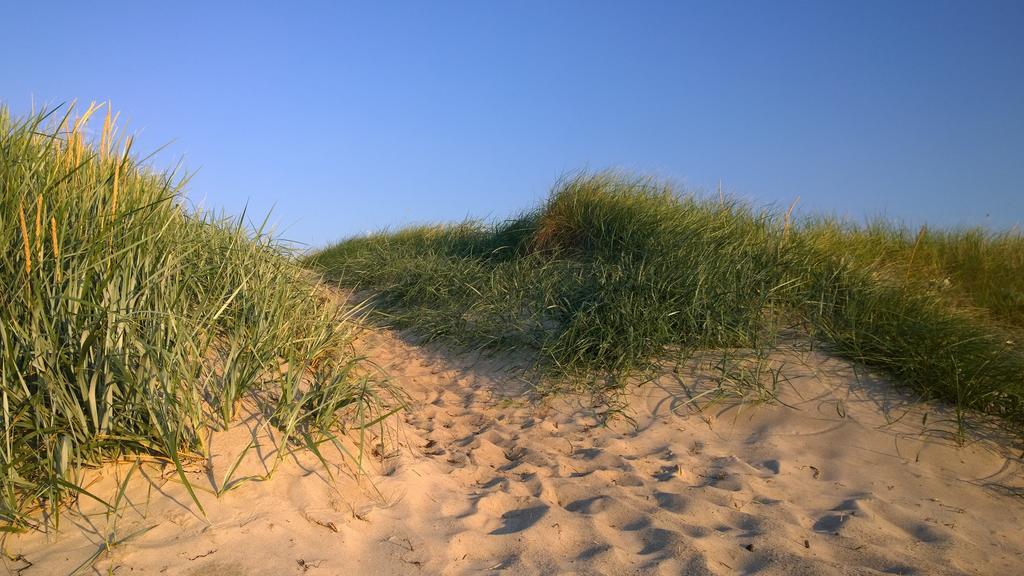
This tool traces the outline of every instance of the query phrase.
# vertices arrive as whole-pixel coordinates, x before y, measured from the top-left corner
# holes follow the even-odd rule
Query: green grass
[[[424,336],[471,348],[532,350],[544,374],[545,390],[587,387],[605,390],[622,386],[623,379],[669,356],[700,349],[764,349],[795,329],[825,343],[833,353],[890,373],[896,381],[926,397],[944,399],[963,409],[1000,414],[1011,427],[1024,425],[1024,354],[1021,347],[1024,239],[1017,233],[994,234],[978,230],[917,232],[880,224],[861,227],[820,219],[793,220],[788,213],[757,209],[728,198],[701,199],[678,194],[671,186],[649,179],[604,172],[559,182],[546,204],[496,225],[478,222],[412,228],[349,239],[311,255],[308,261],[342,284],[373,293],[380,319]]]
[[[99,109],[92,106],[77,118],[69,107],[19,120],[0,107],[0,295],[0,518],[10,530],[38,525],[32,513],[43,508],[51,519],[70,498],[93,496],[80,486],[82,468],[108,461],[142,455],[172,464],[191,493],[184,470],[194,458],[207,455],[204,440],[210,430],[229,426],[240,402],[252,402],[282,433],[281,458],[291,446],[313,446],[332,437],[346,422],[368,423],[391,410],[389,389],[375,382],[353,354],[351,311],[332,303],[312,273],[300,266],[293,254],[261,230],[252,231],[241,218],[228,219],[186,209],[181,178],[148,169],[132,155],[130,138],[118,138],[108,110],[98,144],[83,141],[88,119]]]
[[[887,271],[891,279],[917,285],[916,290],[941,291],[944,300],[962,308],[972,308],[985,314],[990,321],[1018,330],[1024,329],[1024,235],[1019,231],[991,232],[980,229],[952,230],[937,230],[924,227],[914,230],[877,220],[859,228],[833,220],[818,219],[805,223],[805,232],[810,241],[831,252],[844,254],[861,265]]]

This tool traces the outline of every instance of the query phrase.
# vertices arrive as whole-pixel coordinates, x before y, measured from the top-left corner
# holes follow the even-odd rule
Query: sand
[[[513,359],[448,354],[439,348],[416,346],[391,331],[373,331],[362,338],[359,347],[411,395],[412,405],[389,430],[372,432],[362,474],[353,473],[351,454],[325,447],[326,468],[309,453],[284,458],[269,481],[244,483],[216,498],[235,455],[257,438],[234,477],[264,474],[277,458],[268,434],[255,415],[211,438],[212,459],[191,475],[207,514],[204,519],[170,470],[151,465],[137,470],[127,482],[128,506],[116,522],[87,498],[63,516],[60,533],[18,535],[6,540],[6,570],[27,576],[67,573],[98,553],[83,573],[216,575],[279,574],[1013,574],[1024,573],[1024,468],[1019,444],[978,420],[958,445],[948,409],[919,402],[827,355],[797,346],[780,348],[772,358],[788,378],[772,404],[723,403],[695,410],[683,383],[693,391],[707,389],[699,369],[666,370],[648,384],[631,388],[621,417],[605,425],[584,396],[533,399]],[[91,472],[90,490],[107,497],[131,467],[123,464]]]

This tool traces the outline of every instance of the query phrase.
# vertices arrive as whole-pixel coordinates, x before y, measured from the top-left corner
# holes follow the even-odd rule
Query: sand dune
[[[372,438],[366,476],[353,475],[343,452],[327,451],[328,469],[309,454],[286,458],[268,482],[247,482],[217,498],[203,490],[198,494],[208,514],[204,520],[170,470],[147,466],[129,480],[129,507],[115,525],[85,498],[77,510],[63,516],[60,535],[28,534],[8,539],[7,570],[26,575],[67,573],[99,551],[101,556],[86,573],[223,575],[242,574],[736,574],[1024,574],[1024,468],[1020,445],[979,423],[968,432],[963,447],[953,441],[949,410],[917,402],[819,352],[785,348],[774,355],[788,379],[774,404],[722,403],[697,412],[687,400],[705,386],[700,369],[668,370],[648,384],[631,389],[623,417],[606,425],[582,397],[534,400],[511,359],[448,355],[438,348],[414,346],[391,331],[367,333],[360,345],[414,400],[398,427]],[[233,477],[264,474],[276,458],[266,429],[255,415],[232,430],[214,435],[209,471],[195,471],[195,484],[216,491],[236,454],[256,437],[257,445]],[[130,467],[105,467],[89,489],[108,496]]]

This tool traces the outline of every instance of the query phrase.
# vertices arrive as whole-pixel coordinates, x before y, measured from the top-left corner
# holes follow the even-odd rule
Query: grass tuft
[[[700,349],[764,349],[795,329],[815,337],[838,355],[887,372],[924,397],[944,399],[961,408],[1000,414],[1011,426],[1024,426],[1024,353],[1019,343],[1024,324],[1024,237],[1013,232],[911,230],[878,222],[862,226],[820,218],[796,220],[789,210],[759,209],[723,196],[708,200],[678,193],[672,186],[652,179],[608,172],[569,178],[557,184],[549,199],[536,209],[496,224],[471,221],[446,226],[421,226],[348,239],[311,255],[308,261],[342,284],[373,293],[381,321],[470,348],[534,350],[548,390],[585,387],[607,389],[621,386],[626,377],[667,356]]]
[[[130,138],[116,143],[115,115],[106,114],[98,148],[85,141],[88,119],[100,109],[92,104],[77,118],[72,106],[17,120],[0,107],[0,274],[0,519],[14,529],[37,526],[33,512],[41,509],[56,523],[62,503],[88,493],[81,485],[83,469],[108,461],[143,455],[173,465],[192,495],[184,468],[205,454],[204,439],[211,429],[229,426],[240,402],[251,402],[282,431],[282,459],[288,448],[332,437],[346,419],[393,411],[395,398],[353,355],[351,310],[333,303],[313,275],[261,227],[252,230],[242,217],[234,219],[188,210],[181,191],[186,179],[149,169],[130,153]],[[49,221],[49,243],[43,227]]]

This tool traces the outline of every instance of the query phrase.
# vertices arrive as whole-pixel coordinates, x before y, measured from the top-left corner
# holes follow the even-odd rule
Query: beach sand
[[[385,430],[368,430],[364,475],[353,473],[354,446],[324,448],[325,467],[309,452],[285,458],[268,481],[243,483],[215,498],[236,455],[256,439],[232,478],[265,474],[277,457],[267,430],[256,414],[210,439],[211,461],[191,474],[207,516],[201,515],[170,467],[142,466],[127,480],[127,505],[116,521],[86,497],[62,516],[60,533],[11,535],[6,542],[6,570],[28,576],[68,573],[98,553],[98,560],[82,573],[219,575],[342,574],[1024,574],[1024,466],[1019,443],[978,419],[958,446],[950,409],[915,401],[886,384],[818,351],[783,346],[772,357],[788,379],[772,404],[720,403],[698,411],[688,399],[708,385],[701,369],[667,370],[625,395],[624,415],[605,424],[583,395],[533,399],[514,358],[446,354],[442,348],[417,346],[393,331],[373,330],[362,336],[358,347],[412,397],[411,406]],[[90,491],[109,498],[132,466],[107,466],[91,472]]]

